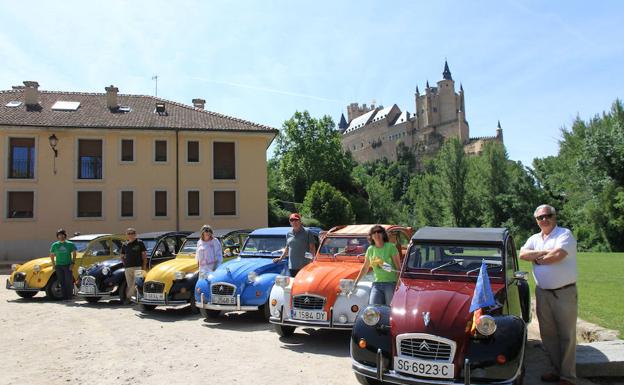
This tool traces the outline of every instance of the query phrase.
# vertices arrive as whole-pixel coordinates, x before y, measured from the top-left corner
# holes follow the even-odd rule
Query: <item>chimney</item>
[[[200,98],[194,98],[196,99],[192,99],[193,106],[196,108],[204,110],[206,101]]]
[[[38,90],[39,84],[35,81],[24,81],[24,94],[25,104],[28,106],[34,106],[39,104],[39,94]]]
[[[118,88],[113,86],[113,85],[108,86],[110,87],[105,87],[106,92],[106,96],[107,106],[110,109],[115,109],[119,107],[117,95],[118,93]]]

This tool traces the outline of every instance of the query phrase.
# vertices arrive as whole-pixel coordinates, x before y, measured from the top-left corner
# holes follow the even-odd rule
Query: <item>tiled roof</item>
[[[39,91],[39,107],[35,108],[25,107],[23,89],[0,91],[0,126],[20,126],[90,128],[126,128],[149,129],[186,129],[228,131],[246,131],[278,133],[277,129],[263,125],[155,97],[143,95],[118,95],[118,105],[131,107],[131,112],[113,111],[107,107],[106,93],[94,93]],[[56,111],[51,108],[58,101],[69,101],[80,102],[79,108],[74,111]],[[155,103],[165,103],[166,114],[159,114],[155,112]],[[6,107],[7,103],[12,101],[22,101],[18,107]]]
[[[349,124],[349,126],[345,132],[346,133],[350,132],[361,127],[362,127],[368,123],[373,116],[378,110],[377,109],[373,109],[365,114],[358,117],[352,120]]]

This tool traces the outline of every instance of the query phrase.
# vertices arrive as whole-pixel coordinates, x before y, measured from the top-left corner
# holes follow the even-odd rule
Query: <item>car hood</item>
[[[186,258],[178,258],[164,262],[153,267],[145,276],[145,282],[150,281],[162,282],[166,284],[166,287],[173,282],[175,272],[180,271],[187,273],[192,273],[198,271],[197,263],[194,259]]]
[[[116,270],[122,267],[123,263],[118,259],[111,259],[103,261],[99,262],[94,265],[89,267],[87,271],[87,274],[91,275],[92,274],[96,274],[100,272],[104,266],[108,267],[112,270]]]
[[[408,333],[425,333],[453,340],[457,343],[457,352],[464,352],[469,338],[469,331],[473,314],[469,310],[476,283],[475,281],[458,281],[423,279],[408,279],[402,278],[392,301],[391,326],[393,341],[395,341],[397,335]],[[491,283],[495,297],[498,291],[504,288],[504,285]],[[425,326],[425,318],[430,319]],[[464,356],[462,354],[455,357]]]
[[[220,265],[215,271],[211,273],[211,282],[226,282],[235,283],[246,282],[248,273],[254,271],[259,275],[267,273],[274,273],[278,274],[282,272],[283,268],[283,264],[277,264],[273,263],[271,258],[236,258]]]
[[[339,290],[339,283],[341,279],[355,279],[363,264],[356,262],[318,261],[314,261],[300,270],[293,283],[291,292],[293,296],[304,294],[313,294],[327,298],[325,311],[329,311],[329,307],[333,306]]]
[[[25,272],[25,273],[34,271],[33,270],[35,265],[39,265],[41,269],[50,268],[52,267],[51,261],[49,257],[40,257],[42,258],[37,258],[26,262],[20,266],[17,270],[17,272]]]

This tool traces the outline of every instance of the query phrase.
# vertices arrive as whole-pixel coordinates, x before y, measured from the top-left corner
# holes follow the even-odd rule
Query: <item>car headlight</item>
[[[78,273],[79,275],[83,275],[85,273],[86,269],[82,266],[81,265],[78,269]]]
[[[42,267],[38,264],[37,264],[33,266],[33,271],[37,273],[40,272],[41,268]]]
[[[144,277],[144,271],[142,270],[135,270],[134,273],[135,280],[136,278],[140,278]]]
[[[201,280],[207,279],[208,274],[207,276],[206,272],[202,271],[199,271],[198,275],[198,279]]]
[[[14,272],[19,268],[19,265],[17,264],[12,264],[11,267],[11,271]]]
[[[339,282],[339,286],[341,293],[347,293],[353,289],[354,285],[354,280],[352,279],[341,279]]]
[[[252,272],[249,272],[247,277],[250,283],[251,282],[255,282],[255,281],[258,276],[256,272],[254,271],[250,271]]]
[[[379,321],[381,316],[380,312],[374,307],[370,306],[364,310],[362,314],[362,318],[365,323],[370,326],[376,326]]]
[[[477,321],[476,328],[479,333],[484,336],[488,336],[492,335],[496,331],[497,327],[495,320],[492,316],[488,315],[481,315]]]
[[[290,282],[290,278],[291,277],[287,276],[278,275],[275,280],[275,284],[280,287],[284,288],[288,286]]]
[[[109,275],[110,272],[110,268],[106,266],[102,268],[102,274],[106,276]]]
[[[176,271],[174,274],[174,278],[177,280],[180,280],[184,278],[184,272],[180,271]]]

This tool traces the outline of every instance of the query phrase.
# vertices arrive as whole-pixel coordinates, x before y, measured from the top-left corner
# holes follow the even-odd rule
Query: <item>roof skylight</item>
[[[79,108],[80,104],[80,102],[68,101],[56,101],[52,107],[52,110],[59,111],[75,111]]]
[[[12,108],[18,107],[23,103],[20,101],[10,101],[4,106]]]

